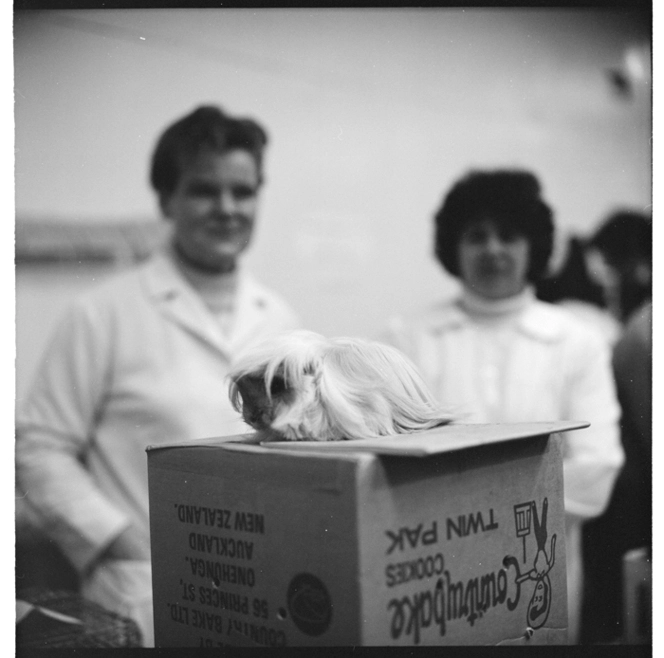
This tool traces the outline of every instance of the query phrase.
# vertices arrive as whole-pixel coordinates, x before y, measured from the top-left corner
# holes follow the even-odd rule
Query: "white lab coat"
[[[565,420],[590,421],[589,428],[565,434],[563,467],[565,492],[569,625],[569,636],[572,643],[577,639],[582,589],[580,528],[582,520],[599,515],[607,505],[615,479],[623,462],[618,423],[620,412],[610,365],[610,351],[607,343],[594,329],[565,309],[536,300],[530,290],[525,290],[521,304],[503,317],[479,317],[466,311],[460,300],[441,304],[413,318],[392,318],[386,339],[401,349],[416,363],[438,401],[462,422],[527,422]]]
[[[148,645],[152,644],[150,563],[96,564],[96,558],[130,523],[140,530],[147,545],[149,532],[146,447],[154,444],[250,432],[230,403],[225,378],[234,359],[242,350],[267,334],[299,327],[299,320],[280,298],[243,273],[239,276],[235,316],[231,335],[225,338],[220,325],[166,254],[158,254],[145,264],[116,276],[77,300],[65,316],[46,351],[30,390],[17,412],[16,475],[31,510],[83,576],[83,593],[105,606],[138,620]]]

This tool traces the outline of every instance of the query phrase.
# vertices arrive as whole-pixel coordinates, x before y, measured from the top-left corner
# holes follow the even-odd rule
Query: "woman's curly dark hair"
[[[513,170],[474,171],[467,174],[455,184],[447,194],[440,208],[435,215],[435,255],[444,268],[455,277],[459,277],[458,247],[462,234],[469,224],[479,220],[490,219],[517,234],[522,235],[528,240],[530,247],[530,260],[527,275],[531,282],[539,279],[545,272],[553,249],[554,229],[552,209],[541,198],[539,180],[529,171]]]
[[[207,150],[220,153],[232,149],[240,149],[248,151],[255,159],[258,169],[260,180],[262,180],[262,165],[263,151],[267,143],[267,135],[264,129],[252,119],[231,117],[215,106],[201,106],[168,127],[162,134],[157,143],[152,157],[150,179],[153,189],[162,197],[167,197],[174,192],[184,166],[201,152]]]

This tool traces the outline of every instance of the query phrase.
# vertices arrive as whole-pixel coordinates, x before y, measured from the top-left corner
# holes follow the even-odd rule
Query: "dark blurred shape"
[[[606,306],[602,287],[592,279],[589,274],[585,258],[585,243],[581,238],[574,236],[569,239],[567,250],[567,255],[560,270],[555,274],[543,279],[537,283],[537,297],[543,301],[554,303],[570,299],[574,299],[586,302],[602,308]]]
[[[633,644],[650,645],[652,641],[652,561],[651,550],[644,548],[629,550],[623,558],[623,595],[624,599],[622,620],[624,625],[622,644]]]
[[[621,210],[610,215],[600,226],[588,242],[589,246],[594,246],[601,250],[610,265],[619,269],[623,269],[642,259],[652,260],[652,224],[650,218],[644,214],[628,210]]]
[[[121,648],[141,646],[141,636],[137,625],[131,620],[106,610],[100,606],[84,599],[77,594],[65,591],[56,592],[34,589],[23,593],[21,600],[36,606],[16,625],[16,645],[19,652],[23,649],[81,648]]]
[[[618,288],[619,319],[624,322],[652,295],[652,221],[648,215],[630,210],[620,210],[610,215],[600,226],[587,242],[587,248],[599,251],[608,266],[617,274]]]
[[[611,88],[615,95],[623,99],[628,100],[632,98],[633,96],[632,84],[629,77],[625,72],[617,68],[607,69],[607,74],[611,87]]]
[[[619,322],[624,323],[652,294],[652,222],[649,216],[632,210],[621,210],[610,214],[588,238],[574,236],[569,239],[566,257],[560,270],[535,283],[538,299],[553,303],[569,300],[576,300],[603,309],[608,309]]]
[[[17,518],[15,553],[15,584],[17,595],[20,598],[23,591],[37,587],[53,590],[78,591],[79,585],[79,578],[77,572],[54,541],[47,537],[45,533],[35,527],[24,522]]]
[[[609,215],[588,239],[573,237],[569,240],[567,256],[559,272],[537,283],[537,295],[541,300],[558,303],[576,302],[568,307],[578,313],[584,308],[596,311],[595,319],[599,328],[600,313],[611,317],[617,328],[613,358],[613,371],[622,412],[620,426],[625,462],[603,515],[586,522],[583,528],[584,596],[580,641],[585,644],[615,643],[624,640],[624,605],[622,567],[624,554],[633,549],[645,548],[649,556],[651,550],[652,494],[652,427],[652,222],[649,216],[636,211],[620,210]]]
[[[652,303],[648,302],[634,313],[614,351],[613,366],[619,399],[622,409],[621,438],[625,454],[625,464],[617,480],[607,509],[602,516],[588,522],[584,528],[584,565],[586,581],[583,612],[582,639],[584,643],[615,642],[623,637],[623,610],[622,569],[623,555],[633,549],[645,548],[647,555],[651,556],[652,540]]]

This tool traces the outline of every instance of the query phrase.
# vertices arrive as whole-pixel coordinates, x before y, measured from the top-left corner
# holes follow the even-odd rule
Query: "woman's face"
[[[174,223],[174,243],[181,256],[192,266],[202,271],[221,272],[232,270],[239,254],[245,250],[251,239],[257,206],[260,181],[257,163],[250,152],[238,149],[220,153],[203,151],[182,169],[176,188],[169,196],[160,200],[163,214]]]
[[[490,219],[485,219],[470,223],[461,235],[458,247],[458,259],[461,278],[465,286],[477,295],[489,299],[504,299],[519,294],[526,286],[530,257],[530,246],[526,237]]]

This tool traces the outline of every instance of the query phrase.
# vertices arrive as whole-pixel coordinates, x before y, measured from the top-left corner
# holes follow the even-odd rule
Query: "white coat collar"
[[[265,320],[267,305],[267,297],[265,291],[248,274],[240,272],[238,277],[235,315],[233,328],[229,338],[224,337],[214,316],[208,309],[200,297],[183,276],[165,250],[154,255],[146,265],[143,274],[148,293],[165,317],[202,339],[229,358],[257,333]]]

